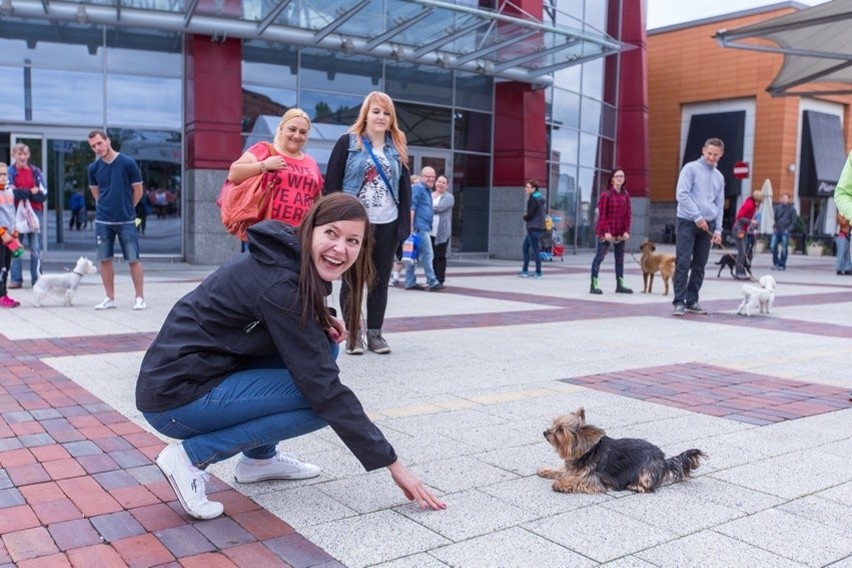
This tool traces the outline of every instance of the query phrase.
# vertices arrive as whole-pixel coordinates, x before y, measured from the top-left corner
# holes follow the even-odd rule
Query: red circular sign
[[[744,179],[749,177],[749,173],[750,169],[749,167],[749,163],[744,161],[740,161],[734,163],[733,170],[733,174],[736,179]]]

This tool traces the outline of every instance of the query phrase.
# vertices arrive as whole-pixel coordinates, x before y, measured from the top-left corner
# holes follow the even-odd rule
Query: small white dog
[[[758,281],[759,286],[748,284],[742,285],[742,293],[744,298],[739,306],[737,314],[751,317],[754,313],[769,314],[775,297],[776,282],[772,275],[764,275]]]
[[[41,274],[33,287],[35,295],[33,302],[36,306],[41,306],[44,300],[49,293],[53,296],[62,300],[65,306],[72,306],[73,297],[84,275],[97,273],[97,269],[94,263],[87,258],[81,256],[77,261],[74,270],[64,274]]]

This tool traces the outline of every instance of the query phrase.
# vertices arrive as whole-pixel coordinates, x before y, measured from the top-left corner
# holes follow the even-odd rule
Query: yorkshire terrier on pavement
[[[586,423],[584,408],[579,408],[576,412],[556,417],[550,428],[544,432],[544,436],[564,462],[564,468],[538,468],[537,475],[554,480],[552,487],[554,491],[581,493],[604,493],[608,490],[630,490],[641,493],[652,492],[662,483],[680,481],[690,477],[691,471],[699,467],[701,458],[707,458],[699,449],[689,449],[676,456],[667,459],[658,447],[642,439],[615,439],[608,437],[603,429]]]

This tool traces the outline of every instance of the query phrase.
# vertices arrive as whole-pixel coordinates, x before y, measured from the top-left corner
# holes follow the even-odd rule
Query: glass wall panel
[[[386,77],[385,81],[386,91],[395,101],[398,99],[451,106],[453,101],[452,84],[452,72],[444,69],[426,68],[416,65],[405,63],[394,63],[388,62],[385,67]]]
[[[168,77],[181,78],[183,74],[182,54],[179,49],[182,44],[178,42],[172,45],[179,50],[171,52],[148,50],[127,49],[123,48],[109,47],[106,60],[108,72],[117,72],[121,73],[154,75],[162,77]]]
[[[308,91],[301,91],[300,107],[305,110],[314,122],[349,125],[353,124],[356,120],[363,102],[364,96],[356,96]]]
[[[598,163],[598,145],[599,139],[596,135],[585,133],[580,133],[579,162],[580,166],[592,167],[596,167]]]
[[[31,25],[22,26],[17,24],[0,26],[2,30],[0,42],[0,63],[13,65],[19,67],[27,62],[37,66],[46,67],[72,68],[101,71],[103,66],[103,50],[98,49],[102,43],[101,29],[92,29],[81,32],[83,36],[77,36],[77,40],[86,44],[56,43],[57,39],[55,32],[49,26]],[[34,47],[28,47],[28,43]]]
[[[323,50],[309,48],[301,50],[300,58],[301,64],[299,74],[302,88],[316,89],[357,93],[364,95],[373,90],[378,90],[380,84],[382,69],[380,60],[364,56],[348,55],[344,53],[335,53]]]
[[[7,120],[14,121],[21,121],[25,120],[24,104],[21,103],[25,100],[24,77],[24,71],[19,67],[0,67],[0,75],[3,79],[0,83],[0,115]],[[2,158],[8,161],[8,156]]]
[[[601,130],[601,135],[609,138],[614,139],[616,135],[617,121],[617,112],[616,108],[605,103],[602,107]]]
[[[454,144],[456,150],[462,150],[480,152],[491,152],[491,114],[457,110],[455,113],[455,133]]]
[[[598,101],[583,96],[581,103],[582,104],[581,125],[581,130],[592,133],[598,134],[601,130],[601,122],[602,104]]]
[[[147,76],[130,76],[110,73],[107,77],[107,124],[131,127],[166,128],[178,129],[182,127],[182,79],[176,79]]]
[[[554,86],[565,89],[577,92],[581,91],[582,65],[572,65],[572,66],[557,70],[554,74]]]
[[[252,132],[255,128],[258,117],[263,116],[271,116],[280,117],[288,110],[296,106],[297,102],[297,91],[289,89],[244,84],[242,89],[243,105],[243,112],[241,128],[242,132]]]
[[[488,229],[489,225],[491,157],[455,153],[454,158],[454,172],[450,188],[453,193],[455,201],[453,213],[452,233],[454,241],[453,248],[465,252],[483,252],[488,250]]]
[[[605,33],[606,28],[607,14],[608,6],[609,2],[598,0],[587,0],[585,4],[584,26],[585,30],[600,33]]]
[[[578,247],[589,248],[595,246],[594,230],[595,214],[597,191],[597,171],[592,168],[587,168],[581,167],[578,171],[578,181],[579,193],[578,197],[579,205],[576,243]]]
[[[579,131],[572,129],[551,127],[551,160],[574,164],[578,163],[579,158]]]
[[[553,121],[555,125],[560,127],[579,128],[580,124],[580,96],[575,93],[566,91],[559,89],[555,89],[553,99]]]
[[[603,87],[604,65],[603,59],[596,60],[582,64],[583,72],[582,93],[586,96],[593,97],[599,100],[603,98]]]
[[[461,72],[456,72],[456,77],[455,102],[456,106],[488,111],[493,110],[493,86],[494,82],[493,78],[476,74]]]
[[[297,85],[298,52],[295,48],[276,46],[269,46],[265,42],[247,41],[243,46],[242,79],[245,84],[263,84],[280,88],[287,87],[295,89]]]
[[[104,119],[103,90],[103,75],[99,73],[51,70],[37,68],[32,70],[32,121],[50,124],[78,124],[101,125]],[[137,91],[137,96],[142,96],[145,91]]]
[[[423,146],[433,148],[451,148],[451,111],[447,109],[404,103],[395,103],[399,125],[406,135],[410,146]]]

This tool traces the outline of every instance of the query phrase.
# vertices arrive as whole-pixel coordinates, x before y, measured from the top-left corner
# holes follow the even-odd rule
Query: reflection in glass
[[[399,99],[430,103],[434,103],[448,106],[452,104],[453,97],[452,86],[452,73],[442,69],[430,68],[408,63],[399,63],[387,62],[386,67],[386,91],[395,101]]]
[[[278,87],[284,87],[297,88],[297,79],[298,53],[296,49],[289,46],[269,45],[265,42],[260,42],[256,40],[250,40],[243,43],[242,81],[246,84],[263,84]]]
[[[0,82],[0,116],[3,116],[6,120],[17,121],[23,121],[25,117],[23,101],[25,96],[23,76],[22,68],[0,67],[0,74],[3,78]]]
[[[250,132],[254,130],[256,122],[260,116],[269,115],[280,117],[289,109],[296,106],[297,95],[295,90],[244,84],[242,91],[243,103],[243,109],[241,127],[241,132]]]
[[[4,39],[0,39],[0,63],[13,65],[19,68],[28,60],[32,65],[71,69],[101,71],[103,66],[102,50],[98,49],[102,42],[100,29],[88,28],[84,31],[78,30],[75,40],[86,44],[57,43],[56,31],[48,24],[38,24],[26,25],[14,24],[3,28]],[[26,43],[35,41],[35,48],[29,48]],[[16,39],[9,39],[12,33],[20,34]]]
[[[103,105],[103,75],[95,73],[42,69],[36,68],[32,70],[32,121],[50,124],[102,124],[104,120]],[[134,96],[143,97],[144,91],[137,91]],[[17,73],[22,73],[27,70],[18,68]],[[21,106],[21,99],[16,102]]]
[[[152,48],[144,51],[133,49],[119,48],[110,46],[108,50],[107,63],[107,72],[121,72],[131,74],[150,74],[165,77],[181,78],[183,74],[183,57],[180,50],[170,52],[156,51]],[[173,48],[178,47],[183,44],[172,39],[166,44]]]
[[[579,128],[580,108],[580,96],[576,93],[565,91],[561,89],[554,89],[553,116],[553,120],[556,125],[572,128]]]
[[[180,128],[182,124],[182,79],[172,78],[132,76],[116,74],[107,74],[107,124],[142,127]]]
[[[583,131],[597,134],[601,132],[601,122],[602,104],[598,101],[583,96],[582,100],[581,129]]]

